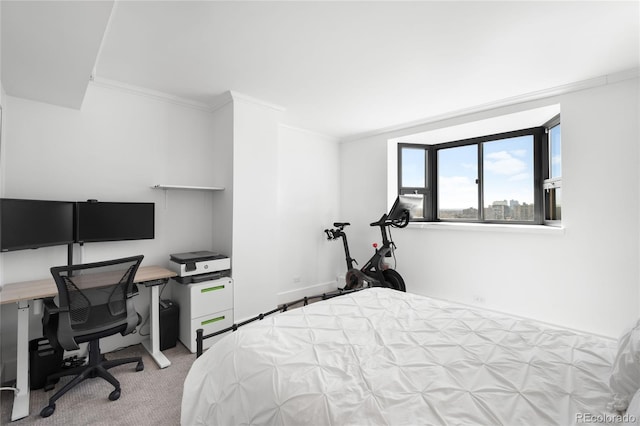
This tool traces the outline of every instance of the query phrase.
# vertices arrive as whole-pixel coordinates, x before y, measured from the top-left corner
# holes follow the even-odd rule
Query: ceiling
[[[1,1],[2,81],[6,94],[79,108],[91,74],[97,78],[137,86],[212,106],[220,95],[230,90],[285,108],[288,124],[342,138],[396,126],[605,75],[640,67],[640,2],[584,1],[579,2],[541,1],[442,1],[371,1],[289,1],[279,2],[161,1],[15,2]]]

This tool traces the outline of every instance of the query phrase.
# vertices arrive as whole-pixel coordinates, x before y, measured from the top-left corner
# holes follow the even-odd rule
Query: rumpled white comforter
[[[181,417],[182,425],[233,425],[256,424],[319,425],[384,425],[427,424],[512,425],[575,424],[602,413],[610,399],[608,380],[616,349],[614,340],[547,327],[534,322],[387,289],[373,288],[310,305],[258,321],[224,337],[194,363],[185,381]]]

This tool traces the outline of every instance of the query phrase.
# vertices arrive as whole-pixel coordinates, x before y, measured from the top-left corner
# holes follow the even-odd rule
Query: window
[[[428,166],[429,156],[429,151],[422,145],[416,145],[404,144],[403,148],[400,152],[400,163],[405,166],[399,169],[399,184],[403,189],[401,194],[411,194],[421,201],[422,209],[418,209],[412,212],[411,220],[424,220],[428,218],[424,215],[428,211],[425,207],[432,196],[428,185],[429,181],[428,174],[431,168]]]
[[[437,151],[438,169],[437,187],[438,197],[438,211],[437,218],[442,219],[467,219],[478,220],[478,170],[477,165],[478,151],[475,145],[467,145],[457,147],[444,148]]]
[[[561,149],[561,132],[560,117],[558,116],[546,124],[548,138],[546,150],[547,156],[545,164],[546,169],[545,178],[543,185],[545,193],[545,223],[552,224],[557,224],[561,219],[561,204],[562,172]]]
[[[399,194],[413,194],[423,200],[421,211],[412,212],[411,221],[453,221],[498,223],[549,224],[560,219],[561,204],[560,117],[558,116],[544,126],[456,141],[431,145],[399,143],[398,168]]]

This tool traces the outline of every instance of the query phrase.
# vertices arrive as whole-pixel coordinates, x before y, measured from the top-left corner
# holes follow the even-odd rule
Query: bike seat
[[[346,222],[334,222],[333,225],[334,227],[338,227],[342,228],[342,227],[350,225],[350,223]]]

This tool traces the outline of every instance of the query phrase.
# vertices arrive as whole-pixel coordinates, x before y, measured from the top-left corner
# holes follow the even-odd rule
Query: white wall
[[[339,220],[339,195],[340,169],[338,141],[333,138],[284,125],[279,126],[278,162],[278,206],[276,247],[278,263],[278,278],[277,282],[279,293],[278,303],[286,303],[304,297],[322,293],[336,288],[336,275],[344,269],[341,265],[343,246],[327,241],[323,231]]]
[[[210,247],[212,231],[212,202],[210,193],[170,191],[165,195],[164,191],[151,189],[152,184],[169,183],[192,185],[213,185],[210,163],[213,153],[211,121],[209,113],[115,90],[91,86],[81,111],[74,110],[7,96],[7,109],[11,112],[6,131],[5,197],[63,200],[137,201],[154,202],[156,206],[156,239],[143,241],[85,244],[82,261],[92,261],[114,256],[143,252],[146,257],[143,264],[167,264],[169,253],[198,246]],[[54,248],[4,253],[6,268],[3,283],[47,277],[50,262],[65,263],[65,247]]]
[[[212,115],[213,133],[211,142],[214,147],[214,152],[208,167],[211,171],[214,186],[225,188],[212,194],[214,205],[214,212],[212,217],[213,235],[213,242],[212,251],[231,257],[232,249],[233,198],[233,104],[230,98],[227,103],[214,111]]]
[[[275,290],[277,286],[277,262],[273,259],[278,255],[275,249],[277,208],[278,126],[281,112],[274,108],[240,97],[234,97],[233,120],[233,227],[232,273],[234,280],[234,315],[236,322],[272,309],[276,303]]]
[[[565,326],[616,337],[628,323],[639,316],[640,283],[638,265],[639,243],[638,104],[638,77],[632,79],[536,101],[443,121],[420,128],[406,129],[344,143],[341,152],[343,180],[342,210],[346,220],[358,223],[351,230],[353,254],[358,260],[370,257],[370,242],[379,238],[368,223],[378,218],[389,206],[389,200],[395,198],[395,188],[387,187],[388,140],[402,135],[531,108],[560,103],[562,117],[563,159],[563,233],[502,232],[430,227],[426,229],[411,227],[394,231],[393,235],[397,244],[398,270],[405,278],[408,291],[494,309]],[[395,173],[395,166],[388,173]]]
[[[228,103],[214,113],[214,119],[221,122],[215,126],[217,151],[214,167],[220,167],[218,179],[227,189],[217,195],[221,203],[216,202],[214,218],[214,247],[228,246],[231,255],[234,284],[234,317],[237,322],[270,310],[280,303],[336,288],[337,253],[323,239],[323,230],[334,220],[338,210],[339,176],[338,143],[336,139],[280,124],[286,115],[282,108],[230,91]]]

